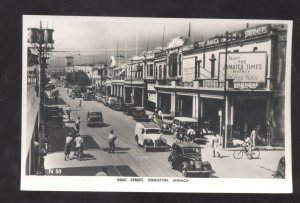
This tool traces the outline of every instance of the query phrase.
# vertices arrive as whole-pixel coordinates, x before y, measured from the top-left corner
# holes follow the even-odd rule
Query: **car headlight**
[[[189,161],[190,165],[194,165],[194,161],[190,161],[190,163]]]

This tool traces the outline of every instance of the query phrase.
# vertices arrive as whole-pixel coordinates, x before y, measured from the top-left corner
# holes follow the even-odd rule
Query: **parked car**
[[[154,119],[154,120],[160,127],[162,131],[162,133],[168,132],[172,132],[172,125],[174,117],[172,114],[161,114],[157,115]]]
[[[189,128],[189,127],[195,131],[196,133],[192,138],[192,140],[196,143],[205,143],[206,141],[205,137],[204,136],[200,130],[199,127],[198,122],[197,120],[190,117],[175,117],[173,121],[172,126],[173,133],[175,132],[177,128],[182,128],[187,131]]]
[[[100,101],[103,105],[108,106],[108,101],[107,96],[103,96]]]
[[[145,151],[148,151],[150,149],[161,149],[165,150],[167,148],[167,144],[166,140],[162,138],[161,130],[157,124],[153,122],[137,122],[135,128],[135,140],[139,146],[140,145],[144,147]]]
[[[99,93],[95,93],[95,101],[100,102],[102,97],[103,96]]]
[[[112,105],[111,108],[116,111],[122,111],[123,109],[123,103],[122,102],[118,100],[119,101],[113,102],[112,101]]]
[[[207,161],[202,161],[201,151],[201,147],[198,145],[194,143],[190,142],[182,142],[180,143],[175,143],[173,144],[171,149],[171,153],[168,159],[170,163],[172,169],[174,169],[178,170],[182,173],[184,177],[190,176],[203,177],[210,177],[212,173],[212,168],[211,164]]]
[[[131,116],[134,109],[134,104],[132,103],[124,103],[123,106],[123,113],[126,115]]]
[[[102,112],[88,112],[87,115],[87,125],[88,127],[92,125],[100,125],[104,122]]]
[[[285,156],[284,156],[280,158],[277,169],[274,175],[273,175],[275,179],[285,179],[285,165],[286,167],[285,160]]]
[[[146,113],[145,109],[142,107],[134,107],[132,114],[134,120],[144,120],[148,119],[148,115]]]
[[[92,100],[92,96],[91,93],[84,93],[82,99],[83,97],[83,100],[87,101],[91,101]]]
[[[108,106],[111,106],[113,102],[116,102],[117,100],[117,98],[115,97],[108,97],[107,102],[108,102]]]

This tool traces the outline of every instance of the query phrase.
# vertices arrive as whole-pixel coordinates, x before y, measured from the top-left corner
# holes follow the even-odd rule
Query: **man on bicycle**
[[[251,138],[249,137],[247,137],[244,142],[243,145],[243,147],[245,148],[246,154],[247,152],[252,160],[252,151],[253,143]]]

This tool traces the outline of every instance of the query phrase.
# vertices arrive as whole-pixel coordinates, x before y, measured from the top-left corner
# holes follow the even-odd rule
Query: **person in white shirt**
[[[78,158],[79,156],[80,152],[82,156],[83,154],[83,146],[84,144],[83,139],[80,135],[79,133],[78,135],[75,139],[75,143],[76,143],[75,145]]]
[[[258,132],[259,132],[260,128],[260,126],[258,126],[254,129],[253,129],[250,135],[250,139],[252,140],[253,148],[257,147],[256,146],[256,141],[260,139]]]
[[[79,133],[80,127],[80,117],[79,117],[75,120],[75,124],[77,132],[78,133]]]
[[[115,140],[117,139],[116,135],[115,135],[113,130],[111,130],[111,131],[108,138],[109,138],[109,152],[107,153],[114,153],[115,147]]]
[[[71,148],[71,146],[73,139],[71,135],[71,133],[69,133],[66,138],[65,149],[65,156],[64,160],[67,161],[65,160],[69,160],[69,156]]]
[[[221,140],[221,139],[219,134],[214,134],[214,137],[212,141],[213,155],[214,158],[215,156],[215,154],[216,152],[219,158],[220,156]]]

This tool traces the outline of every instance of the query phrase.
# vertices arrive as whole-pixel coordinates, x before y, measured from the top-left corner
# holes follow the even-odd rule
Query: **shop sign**
[[[267,57],[266,52],[240,52],[236,53],[227,53],[227,79],[233,79],[234,83],[243,84],[243,87],[248,84],[253,88],[253,84],[258,85],[258,83],[265,83],[266,77],[266,73]],[[220,72],[219,77],[219,81],[224,81],[225,53],[220,53],[219,62],[219,68]]]
[[[242,31],[238,31],[229,33],[230,38],[234,37],[236,39],[228,39],[228,42],[231,41],[233,41],[239,39],[239,40],[249,38],[255,37],[268,34],[270,33],[270,26],[268,25],[265,25],[254,28],[248,29]],[[196,49],[200,48],[204,48],[227,42],[225,36],[219,36],[221,37],[217,37],[203,41],[195,42],[194,44],[194,48]]]
[[[244,38],[249,38],[258,36],[263,35],[269,34],[270,30],[270,26],[269,25],[266,25],[262,26],[250,29],[244,31]]]

